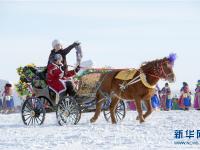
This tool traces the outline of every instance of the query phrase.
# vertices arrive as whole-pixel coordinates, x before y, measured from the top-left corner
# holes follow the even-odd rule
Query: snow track
[[[57,123],[55,113],[47,114],[44,125],[37,127],[28,127],[23,124],[21,118],[21,114],[12,114],[6,115],[0,114],[0,150],[33,150],[37,149],[46,150],[54,149],[58,150],[62,149],[71,150],[82,149],[80,150],[89,149],[97,150],[102,149],[113,149],[118,150],[127,149],[138,150],[175,149],[200,149],[200,144],[200,139],[194,138],[190,140],[188,139],[182,139],[182,141],[197,142],[199,144],[191,145],[177,145],[173,143],[179,140],[174,138],[174,130],[200,130],[200,111],[190,110],[192,111],[178,111],[160,112],[162,111],[155,112],[147,119],[145,123],[141,125],[135,120],[137,113],[133,111],[129,111],[123,121],[117,125],[113,125],[104,121],[103,114],[95,124],[90,124],[89,120],[93,113],[87,113],[83,114],[81,120],[78,125],[61,127]]]

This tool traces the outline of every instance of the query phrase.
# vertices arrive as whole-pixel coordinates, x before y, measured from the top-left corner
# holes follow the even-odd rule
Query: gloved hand
[[[75,46],[79,46],[81,43],[78,41],[76,41],[73,43]]]
[[[80,69],[80,66],[78,65],[75,69],[76,74]]]

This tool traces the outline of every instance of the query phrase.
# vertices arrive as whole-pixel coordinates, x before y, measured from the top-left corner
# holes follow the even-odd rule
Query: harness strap
[[[153,85],[153,86],[148,83],[146,79],[146,75],[145,74],[140,72],[140,74],[127,83],[125,83],[119,84],[121,91],[123,91],[130,85],[137,83],[137,82],[142,81],[143,85],[148,88],[155,88],[155,85]]]
[[[143,73],[141,73],[140,76],[140,78],[144,86],[148,88],[153,89],[155,88],[155,85],[151,85],[147,82],[146,75]]]
[[[140,80],[140,75],[137,76],[127,83],[125,84],[126,83],[119,84],[120,88],[122,91],[126,89],[127,86],[131,85],[140,81],[141,79]]]

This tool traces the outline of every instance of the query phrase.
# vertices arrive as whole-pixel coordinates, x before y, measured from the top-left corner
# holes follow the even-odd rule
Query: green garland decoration
[[[25,97],[29,96],[29,98],[32,94],[28,87],[30,86],[28,85],[32,85],[33,87],[40,88],[45,88],[47,86],[46,81],[39,78],[37,74],[38,70],[41,72],[42,72],[47,68],[45,67],[38,67],[38,68],[33,64],[30,64],[26,65],[27,66],[17,68],[17,72],[20,78],[20,79],[16,85],[15,83],[15,86],[16,90],[20,97],[24,97],[25,95]]]

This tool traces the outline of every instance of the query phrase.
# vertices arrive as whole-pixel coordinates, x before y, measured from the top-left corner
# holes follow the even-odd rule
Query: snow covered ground
[[[140,150],[173,149],[200,149],[200,138],[194,138],[190,139],[186,138],[179,140],[174,138],[174,130],[196,130],[194,131],[200,130],[200,111],[190,110],[192,111],[185,111],[155,112],[147,119],[145,123],[141,125],[135,120],[137,113],[133,111],[129,111],[123,121],[117,125],[113,125],[105,121],[102,114],[96,124],[90,124],[89,120],[93,113],[83,114],[81,120],[78,125],[61,127],[57,125],[55,113],[47,114],[44,125],[37,127],[28,127],[23,125],[20,114],[0,115],[0,150],[27,150],[38,149],[47,150],[54,149],[58,150],[63,149],[69,150],[80,149],[91,149],[95,150],[104,149],[110,149],[121,150],[125,149]],[[178,145],[174,143],[180,141],[191,142],[189,144]]]

